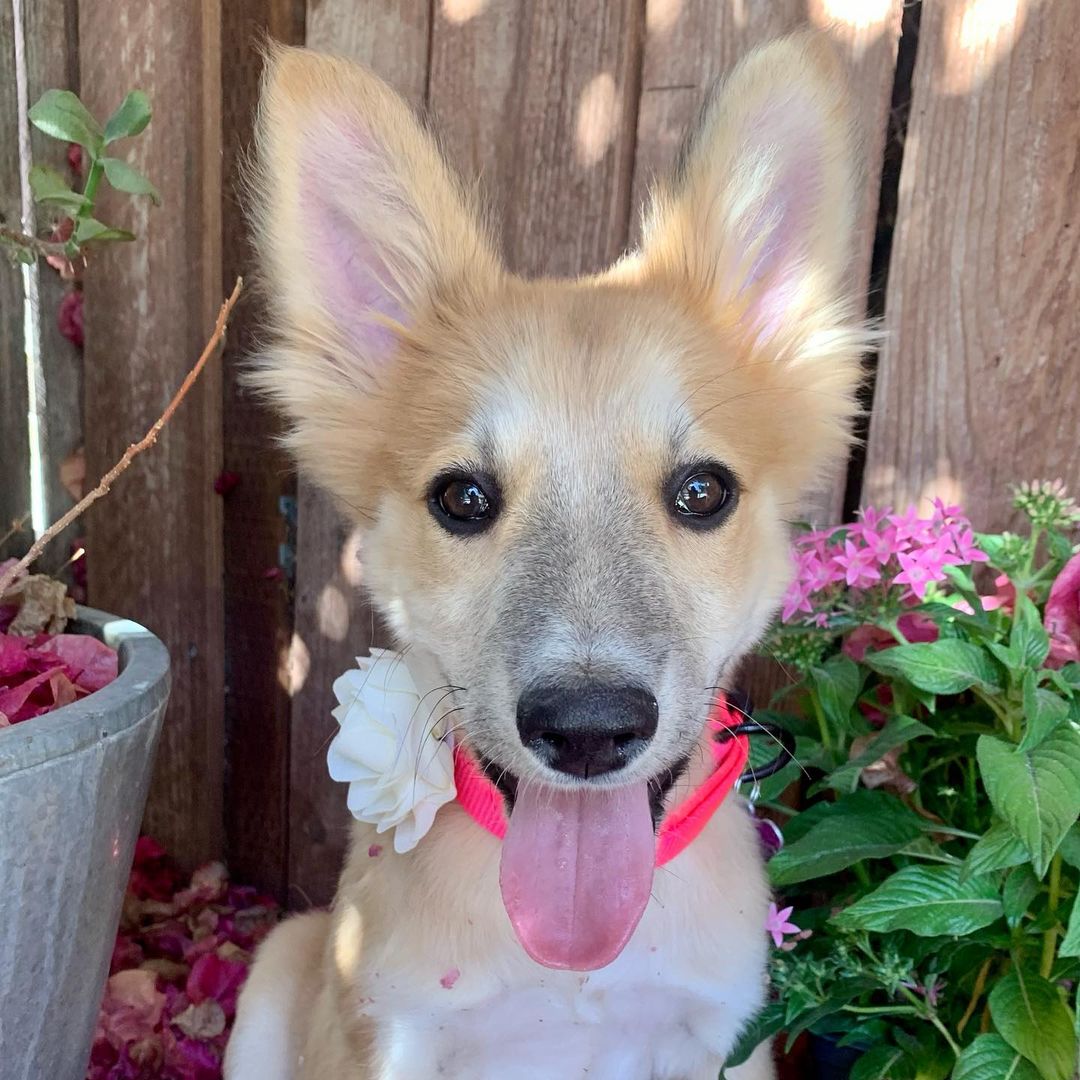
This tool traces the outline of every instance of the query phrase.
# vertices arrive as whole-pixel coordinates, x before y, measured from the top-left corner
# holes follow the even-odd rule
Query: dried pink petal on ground
[[[87,1075],[88,1080],[221,1080],[221,1065],[238,994],[252,959],[252,950],[276,924],[279,912],[274,902],[251,887],[231,885],[221,863],[206,864],[186,880],[159,844],[150,837],[139,837],[111,967],[111,972]]]

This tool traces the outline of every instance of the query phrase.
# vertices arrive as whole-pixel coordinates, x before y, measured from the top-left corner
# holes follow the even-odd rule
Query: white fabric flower
[[[356,657],[358,668],[347,671],[334,682],[333,689],[339,704],[332,712],[341,729],[330,744],[327,757],[331,778],[349,783],[347,804],[353,817],[376,826],[379,834],[394,828],[394,850],[400,853],[410,851],[431,827],[437,810],[455,797],[452,741],[443,721],[453,699],[433,659],[414,650],[406,654],[374,648],[368,657]]]

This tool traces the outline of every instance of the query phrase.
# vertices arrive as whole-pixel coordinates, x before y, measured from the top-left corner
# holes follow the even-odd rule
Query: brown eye
[[[470,534],[484,530],[493,520],[497,509],[496,486],[492,480],[472,475],[461,475],[455,474],[437,479],[432,487],[429,499],[429,509],[438,522],[450,532],[458,534]]]
[[[727,470],[720,466],[697,466],[681,474],[671,486],[671,509],[675,517],[680,523],[695,527],[711,527],[720,523],[734,507],[737,488],[735,480]]]

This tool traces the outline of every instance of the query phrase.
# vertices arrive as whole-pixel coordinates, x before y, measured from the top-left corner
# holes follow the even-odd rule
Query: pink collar
[[[677,856],[695,839],[738,781],[748,760],[749,742],[746,735],[737,735],[723,740],[714,737],[709,743],[714,759],[714,768],[706,780],[684,800],[665,814],[657,833],[656,865],[663,865]],[[454,777],[457,790],[457,800],[475,822],[500,840],[504,837],[507,826],[503,796],[460,744],[454,747]],[[736,727],[742,719],[721,696],[716,702],[706,724],[715,734]]]

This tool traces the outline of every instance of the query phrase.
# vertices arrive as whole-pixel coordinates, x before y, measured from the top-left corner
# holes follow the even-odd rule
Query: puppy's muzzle
[[[536,687],[523,694],[517,705],[517,727],[522,742],[545,766],[571,776],[587,779],[620,770],[644,750],[657,731],[659,709],[655,697],[643,688],[594,685],[573,687],[553,685]]]

